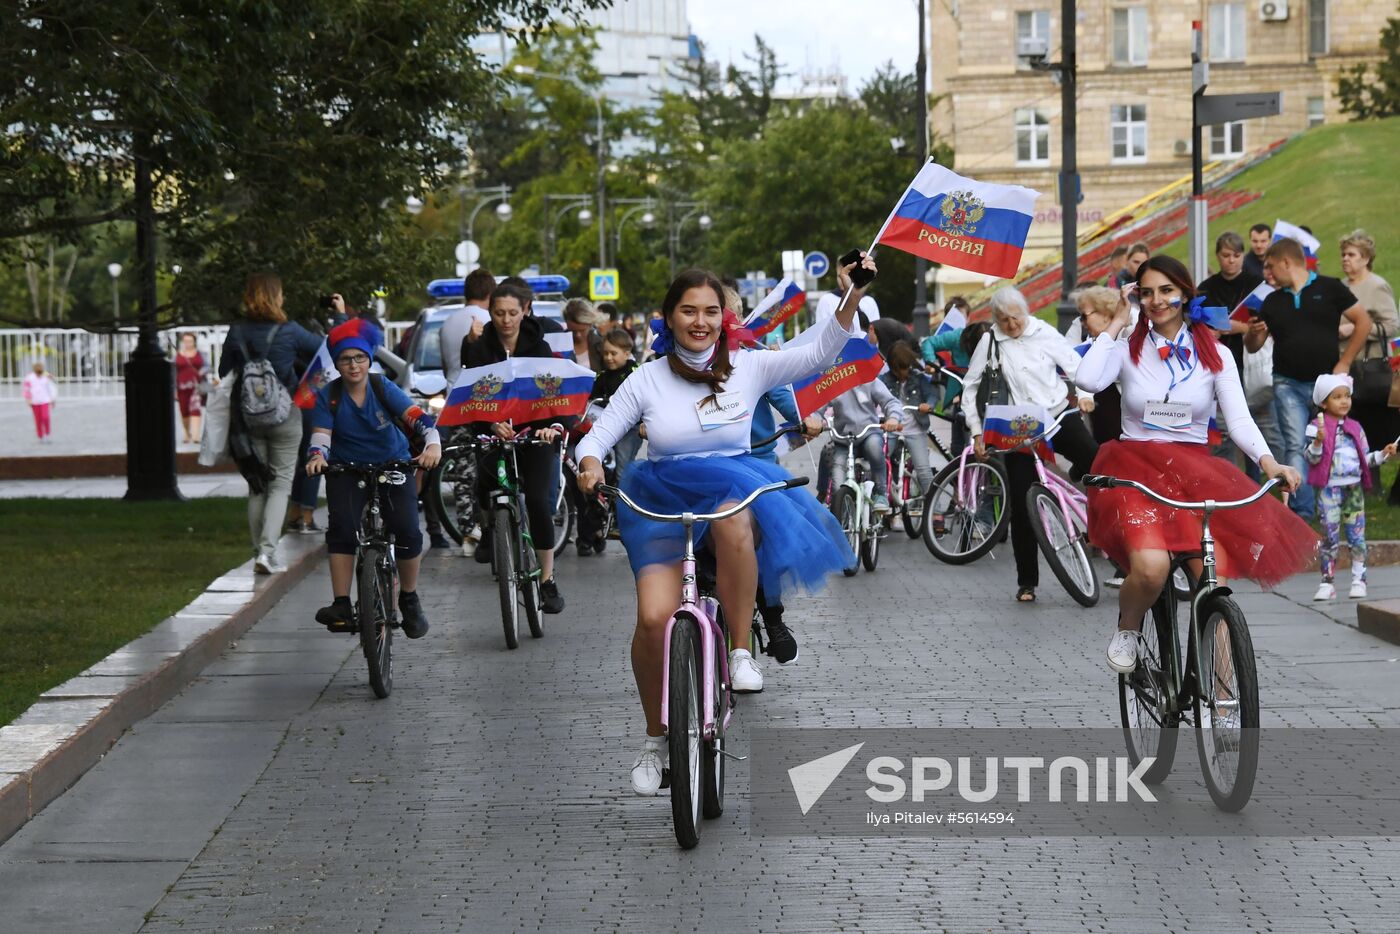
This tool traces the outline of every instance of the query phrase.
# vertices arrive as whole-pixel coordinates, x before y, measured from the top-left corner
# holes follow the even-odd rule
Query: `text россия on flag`
[[[921,169],[876,237],[875,244],[891,246],[935,262],[990,276],[1011,277],[1016,274],[1034,213],[1034,204],[1040,193],[1025,187],[978,182],[961,176],[931,161]]]

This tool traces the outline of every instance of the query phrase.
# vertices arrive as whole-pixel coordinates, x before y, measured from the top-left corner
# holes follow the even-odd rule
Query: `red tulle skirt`
[[[1216,511],[1212,517],[1212,532],[1216,542],[1217,570],[1222,577],[1245,577],[1267,588],[1308,567],[1316,554],[1319,539],[1311,527],[1271,495],[1245,508]],[[1135,480],[1166,497],[1187,501],[1244,499],[1258,489],[1258,485],[1225,459],[1210,455],[1207,445],[1181,442],[1111,441],[1101,446],[1090,472]],[[1173,552],[1200,552],[1202,525],[1200,513],[1167,507],[1132,489],[1116,488],[1088,490],[1089,540],[1125,569],[1130,551],[1161,549]]]

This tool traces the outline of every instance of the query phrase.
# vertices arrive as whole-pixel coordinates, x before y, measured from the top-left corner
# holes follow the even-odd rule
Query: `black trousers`
[[[326,477],[326,488],[329,518],[326,539],[329,553],[353,555],[356,551],[361,518],[368,493],[359,487],[357,478],[348,474],[337,474]],[[381,487],[384,523],[394,536],[396,558],[401,561],[417,557],[422,552],[422,534],[419,526],[414,477],[410,476],[403,485]]]
[[[1033,456],[1027,453],[1013,453],[1005,457],[1011,503],[1011,538],[1019,588],[1033,588],[1039,585],[1038,548],[1034,533],[1033,518],[1027,506],[1027,492],[1038,479]],[[1056,454],[1065,456],[1071,463],[1070,475],[1075,481],[1088,472],[1097,453],[1098,447],[1080,415],[1072,414],[1064,420],[1051,441]]]
[[[552,549],[555,543],[554,510],[554,497],[559,470],[559,452],[556,445],[526,445],[517,449],[516,454],[520,486],[524,494],[528,525],[535,549]],[[479,506],[486,512],[487,522],[491,517],[490,495],[496,486],[496,463],[498,455],[492,452],[479,457],[477,476],[477,493]]]

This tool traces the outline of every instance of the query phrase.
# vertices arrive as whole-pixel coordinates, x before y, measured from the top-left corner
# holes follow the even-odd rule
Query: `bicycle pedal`
[[[662,769],[661,783],[659,787],[662,789],[666,789],[670,787],[671,781],[669,766]]]
[[[737,761],[746,761],[748,757],[735,754],[725,749],[719,749],[718,752],[727,758]]]

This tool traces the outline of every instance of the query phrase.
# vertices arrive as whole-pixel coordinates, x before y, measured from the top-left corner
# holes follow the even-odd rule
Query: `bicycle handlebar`
[[[755,443],[751,443],[750,448],[751,450],[765,447],[775,442],[786,435],[791,434],[800,433],[806,436],[805,427],[801,422],[781,429],[771,436]],[[812,435],[814,438],[827,429],[823,429]]]
[[[358,463],[354,462],[336,463],[327,463],[324,470],[325,474],[334,474],[353,473],[368,474],[391,471],[412,472],[422,468],[420,464],[410,460],[396,460],[378,463]]]
[[[680,514],[669,514],[655,513],[640,506],[630,499],[627,494],[618,488],[607,484],[598,484],[597,491],[605,496],[619,500],[626,506],[639,514],[655,521],[681,523],[718,521],[729,518],[745,510],[761,495],[779,490],[796,488],[806,485],[810,482],[809,478],[802,477],[765,485],[758,488],[736,505],[719,513],[705,514],[684,513]]]
[[[1100,488],[1127,487],[1135,489],[1160,503],[1175,508],[1190,510],[1212,510],[1240,508],[1254,503],[1270,492],[1280,482],[1276,479],[1270,479],[1248,498],[1232,501],[1224,501],[1208,500],[1200,502],[1187,502],[1177,501],[1161,495],[1150,488],[1136,481],[1104,475],[1087,474],[1082,479],[1085,486]]]
[[[858,434],[850,435],[843,435],[832,426],[830,431],[834,439],[845,442],[862,440],[864,438],[874,430],[883,430],[883,422],[866,425]]]

